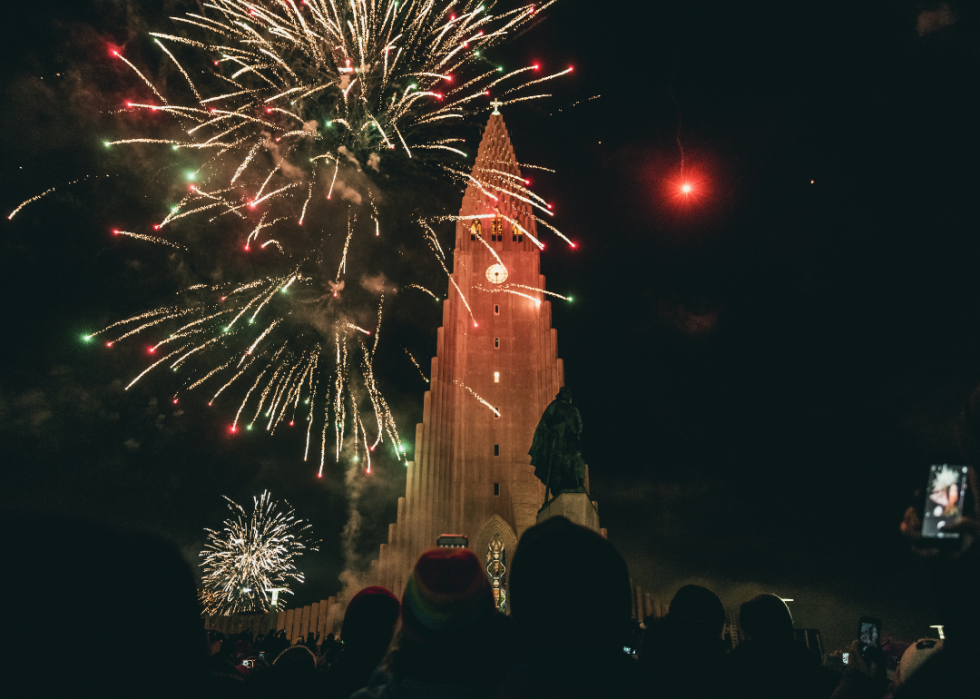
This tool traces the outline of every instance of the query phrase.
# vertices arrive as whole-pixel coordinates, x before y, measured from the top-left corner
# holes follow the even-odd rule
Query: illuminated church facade
[[[543,293],[546,278],[541,274],[536,222],[529,203],[502,190],[519,191],[524,182],[502,115],[494,111],[484,132],[473,171],[483,186],[470,182],[465,193],[456,230],[451,281],[437,338],[437,355],[431,362],[431,385],[424,397],[423,422],[416,427],[415,460],[408,462],[406,492],[397,503],[397,521],[389,525],[388,541],[381,545],[379,558],[371,563],[370,579],[400,595],[414,563],[422,552],[436,545],[440,534],[466,534],[469,547],[488,565],[488,574],[502,592],[506,583],[506,567],[522,533],[534,524],[545,497],[544,485],[534,476],[528,452],[539,419],[564,382],[562,361],[557,355],[557,331],[551,327],[551,305]],[[498,592],[498,605],[506,602]]]

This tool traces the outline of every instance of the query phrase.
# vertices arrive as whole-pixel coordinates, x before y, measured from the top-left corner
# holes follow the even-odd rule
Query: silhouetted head
[[[178,696],[188,694],[201,680],[207,652],[205,633],[192,572],[174,545],[154,536],[75,518],[30,516],[2,516],[0,522],[5,538],[5,557],[19,573],[2,577],[17,588],[0,587],[7,604],[6,623],[23,635],[4,657],[6,669],[2,687],[13,697],[22,693],[12,688],[25,681],[30,688],[24,696],[59,696],[93,691],[102,696]],[[71,652],[37,653],[38,648],[50,648],[52,629],[80,640]],[[24,604],[26,594],[36,604]]]
[[[741,604],[739,623],[742,629],[753,641],[777,641],[792,640],[794,635],[792,618],[788,607],[778,596],[770,594],[761,594]]]
[[[620,650],[629,641],[631,618],[631,592],[627,567],[624,560],[611,544],[597,533],[561,517],[552,517],[526,531],[521,538],[512,562],[510,576],[510,600],[512,617],[528,641],[555,650],[570,646]]]
[[[314,655],[307,647],[298,644],[287,649],[281,652],[274,662],[274,665],[278,668],[282,668],[287,667],[306,670],[307,669],[315,669],[316,663],[316,659]]]
[[[282,651],[276,658],[271,667],[260,669],[249,674],[250,693],[255,696],[272,696],[299,697],[314,696],[319,693],[320,676],[316,669],[316,659],[312,651],[304,645],[298,644]]]
[[[711,591],[703,587],[691,584],[680,588],[672,599],[669,609],[669,615],[673,622],[688,629],[696,635],[711,638],[718,638],[723,630],[725,619],[725,614],[723,606],[719,598]]]
[[[556,397],[560,400],[570,403],[572,402],[572,394],[569,387],[564,386],[559,389],[559,391]]]
[[[379,661],[390,643],[400,611],[400,604],[396,597],[384,587],[372,586],[362,590],[355,595],[348,604],[342,627],[342,637],[347,648],[358,655],[373,656]]]

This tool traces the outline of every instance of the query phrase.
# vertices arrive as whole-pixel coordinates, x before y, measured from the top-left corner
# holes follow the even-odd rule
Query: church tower
[[[502,117],[496,110],[491,116],[480,145],[473,173],[485,186],[469,181],[456,227],[451,279],[437,338],[437,355],[431,362],[431,388],[425,393],[423,422],[416,427],[415,460],[408,463],[406,494],[398,500],[397,522],[389,525],[388,543],[384,543],[368,577],[400,596],[415,560],[444,533],[465,534],[475,555],[490,565],[495,552],[502,565],[508,565],[521,534],[534,523],[545,496],[543,484],[534,477],[528,453],[537,422],[564,382],[562,360],[557,357],[556,332],[551,326],[551,305],[543,294],[532,290],[546,288],[541,273],[536,224],[530,204],[501,190],[519,191],[524,182]],[[472,310],[472,318],[460,295],[461,291]]]

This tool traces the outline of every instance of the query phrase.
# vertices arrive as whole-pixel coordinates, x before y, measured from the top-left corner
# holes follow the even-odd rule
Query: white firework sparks
[[[291,508],[280,511],[278,503],[266,491],[254,499],[254,509],[250,515],[239,505],[227,497],[228,506],[235,516],[225,521],[223,531],[209,530],[204,550],[200,554],[203,560],[202,596],[206,614],[226,614],[242,612],[269,612],[273,597],[292,592],[289,588],[291,582],[304,582],[304,575],[296,567],[297,560],[306,550],[317,551],[317,547],[304,544],[304,536],[312,526],[297,517]]]
[[[200,11],[172,18],[181,32],[151,34],[166,63],[178,70],[165,91],[114,47],[110,52],[138,76],[137,94],[121,110],[153,132],[104,141],[107,148],[138,147],[142,156],[183,172],[178,203],[168,206],[146,234],[131,226],[117,236],[206,258],[214,269],[245,269],[246,278],[227,283],[196,284],[180,293],[182,306],[137,315],[85,337],[107,334],[106,347],[153,332],[149,355],[164,342],[187,338],[179,348],[152,362],[126,388],[166,366],[184,380],[174,396],[207,385],[212,403],[224,392],[238,402],[229,430],[238,433],[240,415],[267,410],[266,430],[293,424],[301,402],[306,422],[306,461],[313,431],[321,433],[319,475],[327,455],[327,432],[333,432],[335,459],[348,449],[367,458],[386,439],[398,460],[403,452],[394,420],[377,384],[373,364],[380,337],[380,317],[371,347],[361,341],[367,315],[350,284],[346,299],[341,296],[350,265],[379,246],[428,245],[448,277],[444,253],[425,222],[418,240],[386,242],[373,188],[382,193],[385,178],[370,179],[389,164],[401,172],[475,183],[486,191],[513,196],[551,217],[550,206],[529,189],[529,181],[492,168],[470,174],[464,137],[479,117],[496,105],[540,97],[535,86],[571,72],[570,67],[545,75],[537,64],[506,69],[488,60],[487,51],[516,35],[556,0],[495,12],[495,3],[476,0],[212,0],[199,5]],[[368,204],[359,227],[357,207]],[[359,181],[365,197],[350,184]],[[346,238],[336,235],[346,222]]]

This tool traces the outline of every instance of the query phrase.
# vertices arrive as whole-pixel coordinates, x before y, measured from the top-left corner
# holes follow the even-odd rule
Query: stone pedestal
[[[551,517],[562,516],[575,523],[593,530],[598,533],[600,530],[598,514],[594,505],[587,493],[562,493],[547,503],[538,511],[536,521],[540,523]]]

